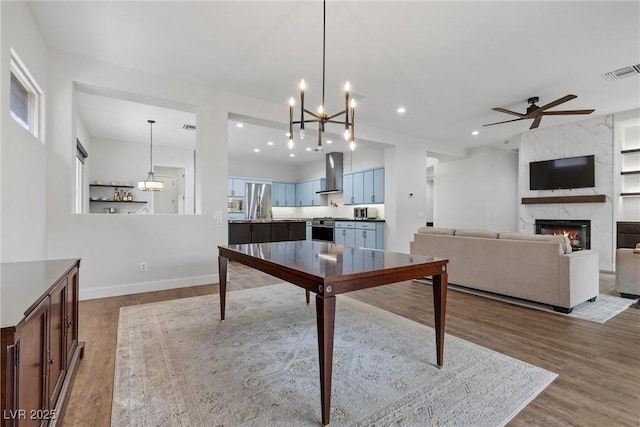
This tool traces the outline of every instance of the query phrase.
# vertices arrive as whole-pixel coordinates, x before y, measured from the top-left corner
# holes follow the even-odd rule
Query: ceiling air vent
[[[629,77],[640,74],[640,64],[637,64],[603,74],[604,78],[609,81],[613,81]]]
[[[194,125],[188,124],[184,124],[182,128],[186,130],[196,130],[196,126]]]

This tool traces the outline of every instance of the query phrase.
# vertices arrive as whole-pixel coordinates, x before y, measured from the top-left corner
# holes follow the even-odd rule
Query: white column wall
[[[517,209],[518,155],[513,152],[486,147],[478,149],[470,150],[467,158],[451,161],[441,161],[434,166],[434,227],[457,228],[486,229],[497,231],[517,231]]]

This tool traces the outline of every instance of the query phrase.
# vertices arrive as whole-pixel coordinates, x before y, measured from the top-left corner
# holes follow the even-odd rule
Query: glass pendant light
[[[156,180],[154,176],[153,168],[152,153],[152,127],[155,122],[154,120],[150,120],[146,121],[150,124],[150,167],[147,178],[146,180],[138,182],[138,189],[144,191],[152,191],[150,192],[163,191],[164,189],[164,182]]]

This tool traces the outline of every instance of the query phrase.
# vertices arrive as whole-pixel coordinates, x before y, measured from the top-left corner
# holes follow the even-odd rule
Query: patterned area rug
[[[555,314],[577,318],[603,324],[607,321],[628,308],[637,301],[633,299],[623,298],[619,297],[615,289],[614,279],[612,275],[600,274],[600,293],[594,302],[584,302],[574,307],[571,313],[567,314],[554,311],[552,307],[548,305],[483,291],[452,284],[448,285],[450,289],[458,290],[464,292],[530,308],[550,312]],[[423,283],[431,284],[431,279],[419,279],[415,281]]]
[[[315,304],[305,305],[303,291],[289,283],[227,293],[227,320],[220,322],[218,294],[121,308],[119,324],[111,426],[167,425],[196,426],[234,426],[238,425],[283,426],[316,426],[321,423]],[[443,369],[435,367],[435,341],[433,329],[347,297],[338,295],[335,336],[331,419],[331,426],[504,425],[556,378],[556,374],[449,335],[445,338],[445,363]]]

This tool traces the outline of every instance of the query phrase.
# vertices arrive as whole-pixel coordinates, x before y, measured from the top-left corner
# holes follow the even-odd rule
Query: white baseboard
[[[110,297],[134,294],[179,288],[209,284],[219,283],[219,274],[200,276],[151,282],[145,282],[107,286],[92,288],[84,288],[80,287],[79,294],[80,300],[85,300]]]

